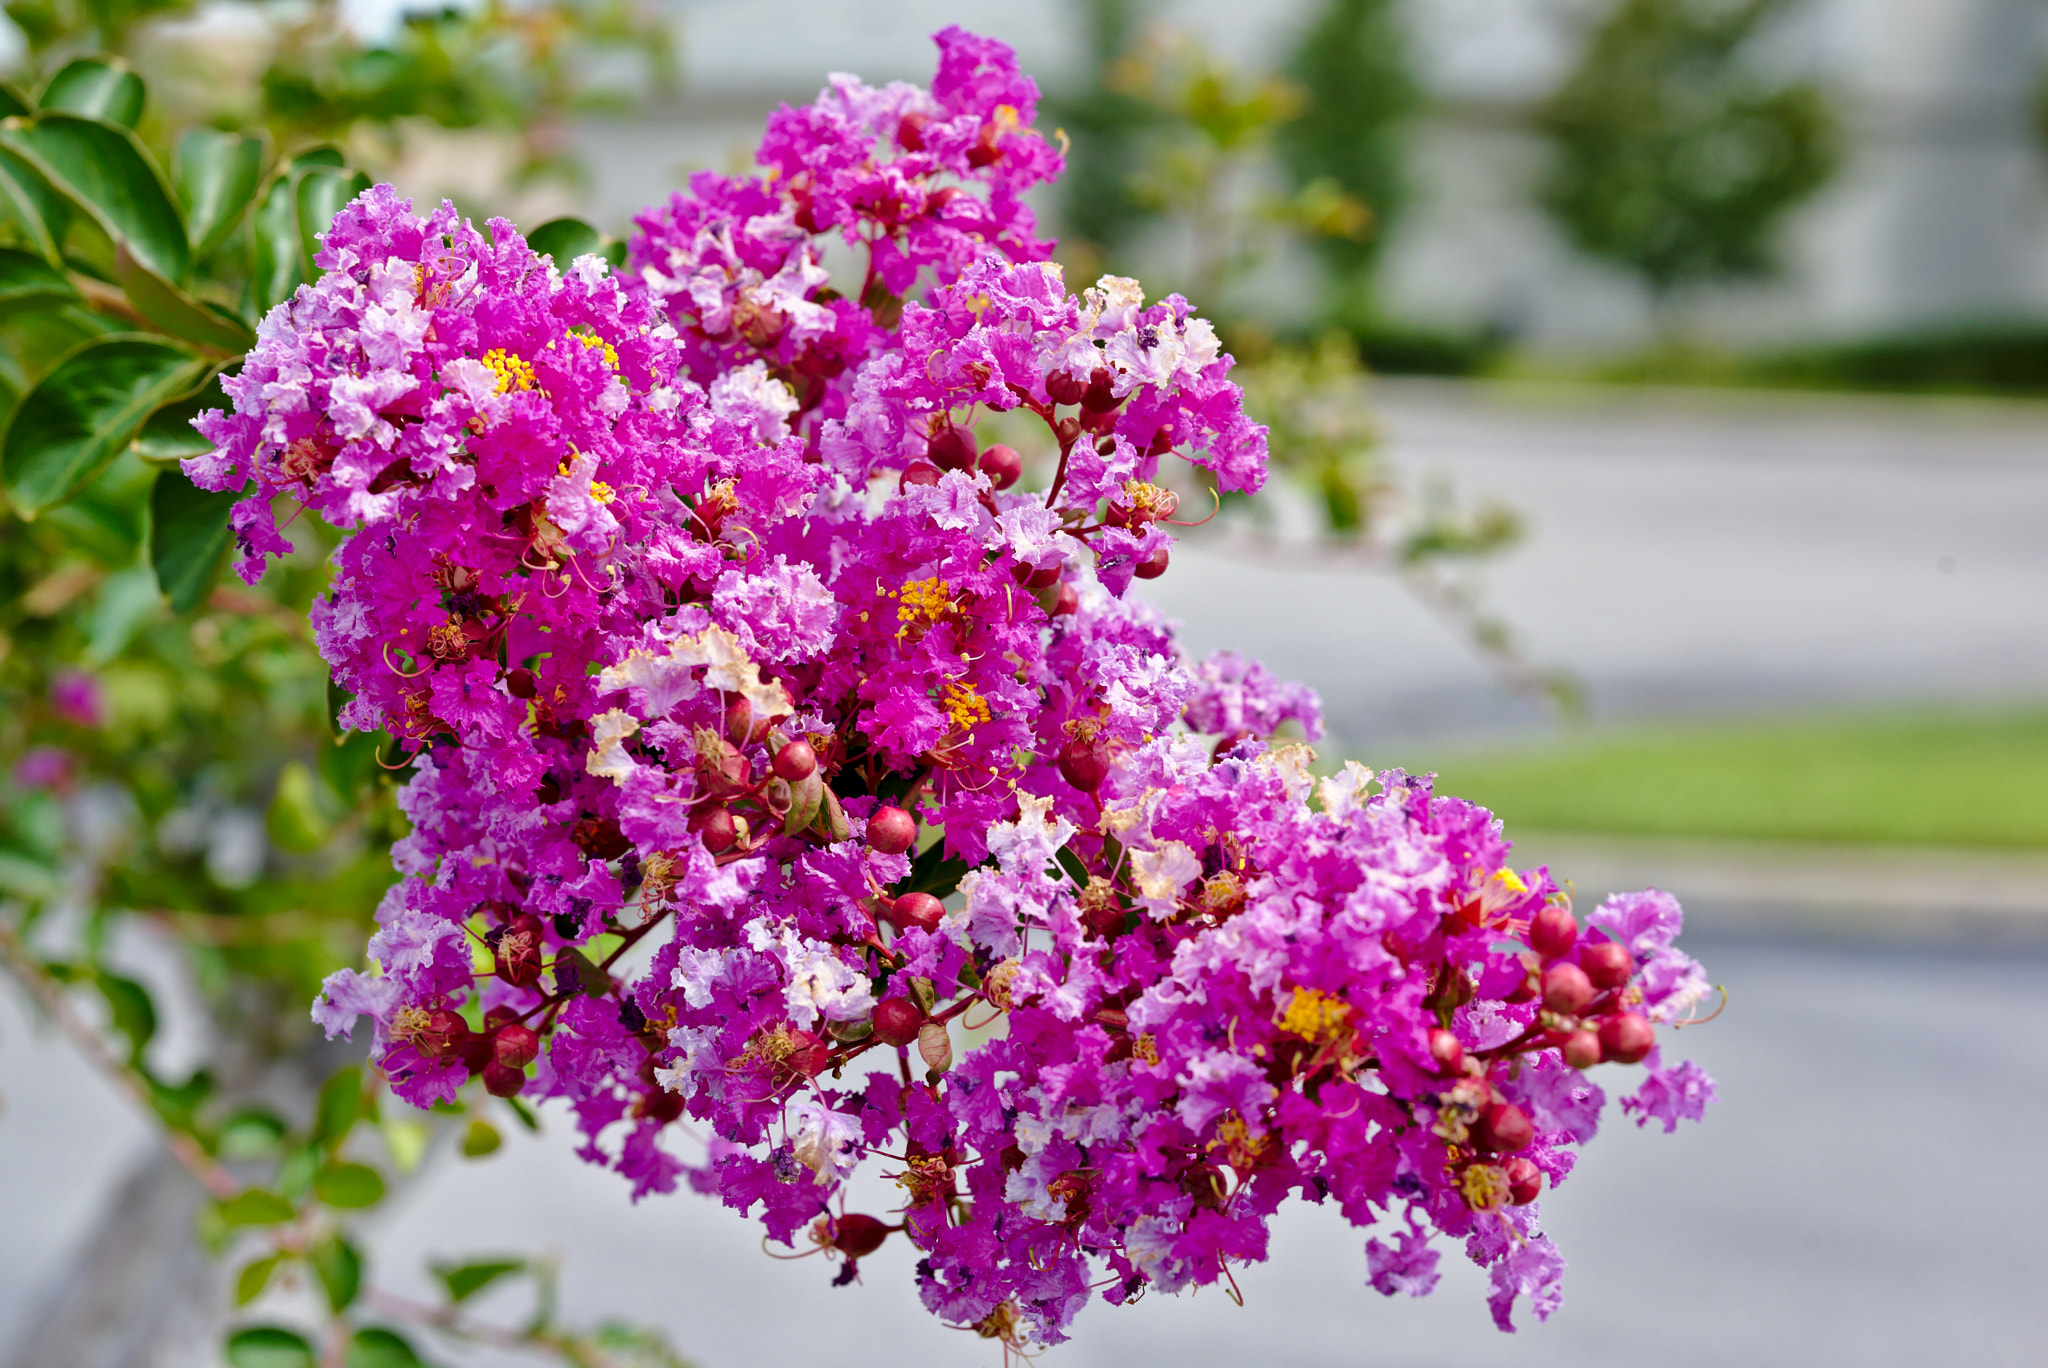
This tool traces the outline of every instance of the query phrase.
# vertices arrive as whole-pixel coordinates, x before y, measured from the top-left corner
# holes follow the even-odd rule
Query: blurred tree
[[[1403,164],[1403,124],[1421,105],[1421,91],[1410,70],[1406,43],[1393,0],[1328,0],[1299,39],[1286,71],[1307,97],[1299,113],[1277,131],[1277,151],[1300,197],[1325,201],[1336,214],[1351,216],[1313,239],[1331,279],[1325,311],[1332,322],[1356,327],[1371,315],[1370,275],[1381,245],[1404,205],[1407,188]]]
[[[1825,185],[1840,161],[1838,132],[1821,90],[1810,82],[1776,77],[1763,70],[1754,49],[1769,27],[1789,11],[1794,0],[1620,0],[1590,32],[1578,65],[1538,112],[1538,126],[1552,141],[1554,154],[1538,199],[1580,248],[1638,273],[1661,306],[1688,285],[1766,276],[1776,268],[1773,239],[1786,214]]]

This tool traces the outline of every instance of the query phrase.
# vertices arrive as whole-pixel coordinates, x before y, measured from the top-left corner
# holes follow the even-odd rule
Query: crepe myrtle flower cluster
[[[1168,458],[1200,465],[1221,490],[1257,490],[1266,455],[1211,328],[1178,296],[1148,305],[1135,282],[1111,277],[1071,295],[1019,195],[1060,168],[1008,49],[949,29],[931,91],[837,78],[813,106],[776,114],[754,179],[705,177],[641,223],[625,273],[537,256],[503,220],[480,232],[446,205],[424,218],[382,185],[345,208],[324,238],[321,279],[272,312],[186,470],[204,488],[248,490],[232,521],[252,581],[302,508],[347,531],[314,623],[353,728],[387,730],[410,755],[404,837],[364,972],[334,973],[313,1010],[331,1034],[374,1021],[374,1060],[399,1096],[426,1107],[477,1080],[493,1095],[563,1099],[593,1161],[619,1170],[638,1196],[688,1183],[841,1262],[841,1282],[887,1240],[914,1246],[919,1293],[934,1314],[1010,1345],[1058,1342],[1091,1293],[1114,1302],[1216,1282],[1266,1253],[1266,1218],[1294,1193],[1370,1228],[1368,1278],[1381,1291],[1427,1292],[1443,1238],[1491,1271],[1497,1322],[1524,1296],[1540,1318],[1557,1304],[1561,1262],[1537,1223],[1537,1194],[1566,1176],[1604,1105],[1589,1069],[1605,1061],[1648,1066],[1628,1109],[1666,1126],[1701,1114],[1713,1085],[1656,1043],[1707,991],[1700,969],[1673,946],[1680,909],[1657,892],[1612,899],[1580,923],[1546,870],[1514,870],[1497,820],[1401,771],[1311,779],[1307,747],[1272,739],[1284,724],[1320,736],[1315,695],[1232,653],[1192,664],[1128,586],[1166,570],[1177,501],[1157,479]],[[1040,487],[1024,488],[1018,453],[975,434],[989,410],[1034,414],[1060,455]],[[833,233],[868,253],[860,295],[835,294],[819,262]],[[848,1209],[848,1183],[865,1164],[895,1183],[879,1213]]]

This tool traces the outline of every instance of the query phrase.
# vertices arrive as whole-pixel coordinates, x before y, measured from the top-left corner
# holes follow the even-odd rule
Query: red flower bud
[[[914,927],[930,932],[936,930],[944,915],[944,904],[935,896],[927,892],[908,892],[896,899],[888,909],[887,916],[892,925],[901,933]]]
[[[934,431],[929,438],[928,453],[930,460],[943,470],[967,470],[975,464],[977,445],[972,431],[948,422]]]
[[[793,784],[800,782],[815,773],[818,766],[815,751],[808,741],[799,739],[791,741],[780,748],[774,756],[771,767],[776,776]]]
[[[751,702],[744,697],[735,697],[727,707],[725,719],[727,733],[735,746],[746,746],[764,740],[770,725],[769,719],[762,715],[757,715]]]
[[[423,1053],[436,1057],[446,1057],[459,1054],[472,1033],[463,1017],[452,1009],[442,1008],[429,1012],[426,1024],[417,1031],[413,1038],[415,1046]]]
[[[1600,1025],[1599,1040],[1605,1057],[1617,1063],[1632,1064],[1640,1062],[1655,1046],[1655,1031],[1651,1023],[1640,1014],[1624,1012],[1606,1018]]]
[[[1169,548],[1161,546],[1137,564],[1133,573],[1138,579],[1150,580],[1158,578],[1166,572],[1169,562]]]
[[[1054,605],[1051,610],[1051,616],[1074,615],[1079,611],[1079,592],[1072,583],[1062,583]]]
[[[940,470],[934,465],[920,461],[907,466],[899,478],[899,492],[914,486],[936,486],[942,477]]]
[[[715,855],[730,849],[737,842],[737,830],[733,816],[722,804],[698,808],[689,819],[688,828],[699,837],[708,852]]]
[[[513,697],[524,700],[536,697],[538,692],[538,683],[532,671],[524,667],[519,667],[510,671],[506,677],[507,692]]]
[[[1061,371],[1047,376],[1045,384],[1049,399],[1056,405],[1075,405],[1081,402],[1089,387],[1089,380]]]
[[[522,1069],[534,1060],[539,1050],[540,1038],[532,1029],[522,1024],[514,1023],[500,1028],[492,1037],[493,1053],[497,1062],[508,1067]]]
[[[1560,956],[1568,952],[1576,942],[1578,934],[1577,920],[1568,909],[1552,904],[1541,908],[1531,920],[1527,940],[1531,948],[1546,959]]]
[[[982,452],[978,460],[979,470],[989,476],[996,489],[1007,489],[1016,484],[1023,473],[1022,457],[1010,445],[997,443]]]
[[[1428,1045],[1431,1056],[1445,1073],[1461,1073],[1465,1060],[1465,1052],[1461,1042],[1453,1032],[1442,1028],[1432,1028],[1428,1034]]]
[[[500,978],[516,987],[530,987],[538,981],[543,971],[543,956],[542,927],[538,919],[528,914],[518,914],[505,926],[494,948],[494,970]]]
[[[1056,760],[1060,773],[1072,786],[1085,792],[1093,792],[1099,788],[1108,775],[1108,752],[1099,740],[1091,739],[1085,740],[1078,736],[1069,738],[1059,751]]]
[[[1544,970],[1542,988],[1544,1006],[1550,1011],[1564,1015],[1575,1015],[1594,999],[1595,991],[1585,972],[1577,966],[1569,963],[1557,963]]]
[[[1580,952],[1579,964],[1596,990],[1606,990],[1620,987],[1628,982],[1634,971],[1633,959],[1627,947],[1612,941],[1602,941],[1584,947]]]
[[[830,1057],[830,1046],[810,1032],[798,1029],[790,1032],[793,1048],[782,1058],[782,1065],[791,1074],[805,1078],[813,1077],[827,1067]]]
[[[911,814],[900,807],[884,806],[875,811],[868,821],[866,832],[867,844],[880,854],[889,855],[901,854],[910,849],[917,839],[916,823]]]
[[[1497,1103],[1487,1107],[1471,1130],[1475,1148],[1491,1152],[1512,1153],[1525,1148],[1534,1141],[1534,1124],[1526,1112],[1514,1104]]]
[[[1573,1068],[1584,1070],[1602,1061],[1601,1037],[1592,1030],[1582,1028],[1571,1033],[1563,1043],[1561,1051],[1564,1061]]]
[[[925,1020],[925,1013],[913,1002],[906,998],[889,998],[878,1004],[873,1011],[872,1022],[875,1036],[888,1046],[905,1046],[916,1040]]]
[[[1100,413],[1113,410],[1123,402],[1112,391],[1114,375],[1107,367],[1096,367],[1090,376],[1087,387],[1080,401],[1081,407],[1091,413]]]
[[[850,1259],[857,1259],[871,1253],[883,1243],[890,1232],[890,1228],[878,1219],[867,1215],[854,1213],[839,1217],[831,1222],[831,1246]]]
[[[1026,572],[1023,581],[1023,585],[1028,591],[1037,592],[1058,583],[1062,575],[1063,567],[1061,563],[1056,562],[1050,565],[1042,567],[1018,567]]]
[[[897,141],[905,150],[914,152],[923,150],[925,144],[923,131],[930,121],[930,115],[917,111],[913,111],[904,115],[899,123],[896,135]]]
[[[665,1125],[677,1119],[684,1112],[686,1101],[681,1094],[658,1088],[642,1095],[633,1110],[636,1116],[651,1119]]]
[[[527,1081],[524,1070],[493,1059],[482,1071],[485,1088],[491,1095],[503,1098],[514,1097],[522,1091]]]
[[[1535,1200],[1540,1193],[1544,1182],[1543,1172],[1530,1160],[1520,1157],[1509,1159],[1504,1167],[1510,1186],[1510,1201],[1516,1205],[1525,1205]]]

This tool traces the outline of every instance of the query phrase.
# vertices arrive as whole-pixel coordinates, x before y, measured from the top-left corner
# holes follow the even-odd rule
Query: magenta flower
[[[1495,1319],[1555,1308],[1562,1264],[1534,1218],[1541,1187],[1567,1177],[1605,1102],[1586,1070],[1604,1060],[1652,1065],[1630,1108],[1673,1124],[1712,1097],[1703,1074],[1657,1063],[1657,1028],[1688,1011],[1705,987],[1662,894],[1611,901],[1583,933],[1548,870],[1514,870],[1496,818],[1399,771],[1311,778],[1307,748],[1269,741],[1288,722],[1320,735],[1316,695],[1230,652],[1194,664],[1128,586],[1167,570],[1181,486],[1255,491],[1265,479],[1265,430],[1246,418],[1216,333],[1186,302],[1111,276],[1073,295],[1020,198],[1061,164],[1033,123],[1036,91],[1003,46],[948,29],[931,91],[838,79],[813,105],[773,116],[756,179],[704,176],[640,223],[628,277],[536,255],[506,222],[481,233],[445,205],[422,219],[387,186],[350,204],[322,241],[322,278],[270,313],[187,471],[205,488],[249,490],[233,521],[248,578],[287,545],[270,512],[281,492],[347,532],[313,623],[355,728],[389,730],[412,754],[396,883],[379,907],[371,973],[337,972],[313,1010],[330,1034],[374,1022],[373,1058],[399,1096],[425,1106],[467,1087],[562,1101],[583,1133],[582,1157],[621,1172],[636,1197],[689,1185],[846,1264],[899,1235],[919,1249],[919,1297],[936,1315],[1012,1344],[1058,1342],[1093,1292],[1112,1302],[1217,1282],[1267,1253],[1267,1219],[1292,1194],[1371,1229],[1365,1274],[1384,1293],[1432,1289],[1442,1236],[1491,1272]],[[984,445],[976,417],[994,409],[1042,425],[1053,468],[1027,488],[1016,452]],[[819,263],[831,234],[868,252],[859,295],[836,294]],[[885,1217],[845,1209],[849,1179],[880,1164],[902,1197]],[[710,1139],[702,1164],[686,1165],[665,1144],[684,1116]],[[1001,1017],[1007,1030],[969,1049],[969,1030]]]
[[[50,688],[50,700],[53,709],[62,720],[86,728],[98,728],[104,723],[104,699],[102,687],[93,675],[80,670],[63,670],[53,678]]]

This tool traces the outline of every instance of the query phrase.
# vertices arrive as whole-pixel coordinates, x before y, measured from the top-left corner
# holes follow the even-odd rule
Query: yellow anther
[[[482,359],[482,363],[497,376],[497,391],[502,394],[514,390],[532,390],[537,388],[537,378],[531,363],[501,348],[492,348]]]
[[[1312,1043],[1320,1044],[1338,1038],[1347,1028],[1349,1007],[1341,998],[1310,988],[1297,988],[1278,1024],[1282,1030],[1295,1034]]]
[[[934,623],[952,607],[949,585],[941,578],[933,577],[928,579],[906,582],[898,593],[899,639],[920,623]]]
[[[987,702],[970,686],[947,682],[942,692],[941,703],[956,730],[971,731],[975,725],[989,721],[991,714]]]
[[[1518,874],[1511,868],[1504,868],[1495,874],[1494,878],[1504,885],[1511,892],[1517,894],[1524,894],[1528,891],[1527,886]]]
[[[575,332],[570,335],[575,336],[586,348],[601,348],[605,364],[608,368],[616,370],[618,366],[618,360],[615,348],[601,337],[593,332]]]

